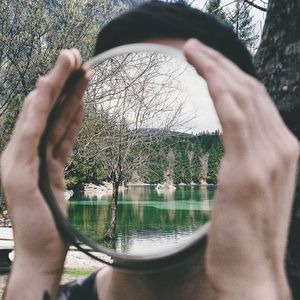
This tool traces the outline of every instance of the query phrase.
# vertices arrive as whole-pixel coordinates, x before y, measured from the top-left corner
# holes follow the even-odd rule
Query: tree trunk
[[[117,203],[118,199],[120,182],[118,181],[114,182],[113,183],[113,192],[111,206],[111,216],[109,229],[107,231],[104,236],[104,240],[112,247],[116,238],[116,233],[115,235],[116,230],[117,220]]]
[[[287,125],[299,139],[300,135],[300,36],[299,32],[300,28],[300,0],[289,0],[285,1],[279,0],[269,0],[269,4],[261,44],[255,57],[255,61],[258,77],[266,86]],[[290,230],[289,242],[287,252],[287,271],[289,276],[295,299],[300,299],[299,289],[300,279],[300,179],[298,173],[297,183],[297,187],[292,215],[292,220]],[[298,291],[294,288],[298,284]]]
[[[299,138],[300,134],[300,124],[299,120],[300,104],[300,35],[299,31],[300,25],[300,0],[290,0],[286,1],[278,0],[269,0],[269,5],[261,43],[259,48],[255,57],[255,64],[259,79],[265,84],[269,92],[276,104],[289,127]]]

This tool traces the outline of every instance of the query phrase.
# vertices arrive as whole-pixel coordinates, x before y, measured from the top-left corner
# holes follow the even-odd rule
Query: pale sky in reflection
[[[148,70],[149,58],[153,56],[153,52],[148,53],[142,51],[140,55],[134,52],[127,57],[128,64],[121,68],[121,71],[113,72],[107,78],[102,69],[108,68],[109,64],[103,64],[96,69],[90,87],[95,89],[90,99],[100,100],[98,108],[102,107],[117,121],[125,118],[129,126],[136,129],[150,128],[176,131],[195,134],[203,132],[207,132],[221,131],[221,127],[211,99],[209,94],[205,80],[198,75],[194,68],[186,62],[170,56],[159,54],[154,68],[157,75],[152,74],[151,67],[148,72],[143,72],[144,68]],[[136,84],[130,84],[129,88],[123,89],[127,91],[136,88],[136,92],[126,93],[116,91],[122,90],[131,76]],[[122,61],[124,59],[122,55],[120,56],[115,56],[114,59]],[[108,97],[101,97],[106,94],[111,95]],[[103,76],[108,79],[103,80]]]

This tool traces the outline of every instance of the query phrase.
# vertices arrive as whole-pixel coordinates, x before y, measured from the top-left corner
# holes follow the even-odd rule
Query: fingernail
[[[90,79],[93,77],[94,73],[95,73],[93,69],[91,69],[87,72],[86,76],[89,80]]]
[[[83,64],[81,67],[84,72],[86,72],[86,76],[88,77],[92,77],[94,73],[94,70],[87,64]]]
[[[72,52],[75,56],[75,58],[76,68],[80,67],[81,63],[81,56],[79,50],[75,48],[73,48],[69,51],[73,51]]]
[[[63,59],[63,57],[68,55],[69,51],[70,50],[64,49],[62,50],[61,50],[57,58],[56,63],[56,64],[61,62]]]

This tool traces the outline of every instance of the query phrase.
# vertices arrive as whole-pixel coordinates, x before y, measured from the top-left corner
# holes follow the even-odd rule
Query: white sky
[[[190,68],[180,77],[181,83],[184,88],[183,93],[185,99],[184,106],[184,116],[190,117],[186,130],[182,127],[182,131],[186,131],[190,133],[197,133],[201,132],[206,131],[212,132],[217,130],[222,131],[220,123],[217,115],[211,98],[209,94],[205,80],[197,74],[195,70]]]
[[[149,54],[141,52],[143,54],[128,56],[129,69],[124,68],[122,74],[132,75],[132,78],[136,78],[139,83],[147,83],[145,87],[150,96],[142,101],[137,95],[118,93],[116,95],[109,93],[108,98],[101,98],[105,91],[110,91],[121,78],[118,72],[116,77],[110,76],[106,84],[103,83],[102,76],[107,76],[101,71],[103,65],[94,69],[95,73],[93,77],[93,81],[98,88],[94,89],[95,85],[91,84],[90,98],[96,95],[101,95],[96,100],[108,111],[116,117],[126,118],[128,123],[135,127],[138,123],[138,128],[158,128],[163,129],[167,128],[176,131],[196,134],[205,131],[211,131],[222,130],[205,82],[188,63],[178,58],[162,55],[168,59],[163,59],[154,66],[157,70],[157,76],[151,75],[151,69],[143,75],[138,75],[138,80],[135,74],[140,74],[140,69],[142,65],[149,66]],[[120,60],[124,59],[124,55],[120,55]],[[136,59],[140,56],[140,60]]]

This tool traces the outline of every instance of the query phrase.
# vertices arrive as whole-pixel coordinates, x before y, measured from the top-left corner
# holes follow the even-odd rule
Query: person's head
[[[155,0],[140,5],[117,17],[103,27],[98,36],[95,51],[95,55],[118,46],[126,44],[151,41],[157,39],[179,39],[186,40],[190,38],[195,38],[224,54],[243,70],[254,77],[255,73],[251,56],[246,48],[238,38],[231,26],[223,22],[218,21],[214,16],[202,12],[180,2],[174,3],[167,3]]]
[[[231,26],[219,21],[214,17],[182,3],[167,3],[160,1],[151,1],[136,7],[117,17],[103,27],[98,36],[95,51],[96,55],[112,48],[126,44],[144,42],[160,41],[173,39],[176,40],[186,40],[191,38],[195,38],[224,54],[243,70],[249,74],[254,76],[254,68],[251,56],[245,47],[234,32]],[[171,268],[167,271],[144,275],[121,272],[117,269],[109,269],[118,284],[122,285],[124,282],[124,288],[129,289],[133,287],[128,285],[128,281],[132,282],[134,289],[137,285],[143,294],[145,285],[155,294],[157,299],[175,299],[173,295],[177,293],[177,299],[193,299],[199,295],[198,291],[205,282],[205,278],[202,277],[204,273],[204,263],[199,263],[203,257],[202,248],[194,256],[190,258],[189,264],[183,264],[175,268]],[[161,298],[158,298],[157,294],[160,294]],[[195,297],[188,297],[193,294]],[[183,293],[188,296],[183,297]],[[163,297],[168,294],[168,298]]]

